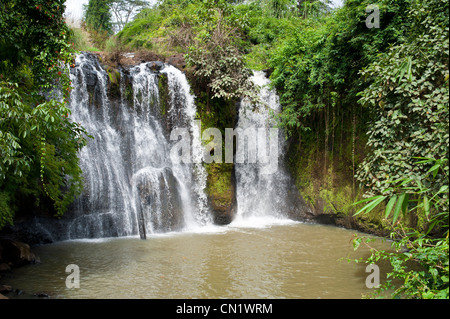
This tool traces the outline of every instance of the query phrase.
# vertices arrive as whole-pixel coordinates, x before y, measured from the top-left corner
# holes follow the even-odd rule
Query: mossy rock
[[[357,181],[353,184],[351,165],[351,144],[349,140],[341,146],[343,151],[337,150],[334,155],[330,151],[327,155],[326,168],[324,163],[325,152],[324,148],[314,138],[302,140],[301,148],[295,138],[290,145],[287,156],[288,166],[301,196],[309,207],[312,213],[308,218],[312,221],[325,224],[332,224],[349,229],[353,229],[382,236],[389,235],[389,224],[383,219],[384,215],[383,206],[375,209],[366,215],[353,216],[359,207],[352,204],[361,199],[364,191],[358,187]]]
[[[169,93],[168,83],[168,79],[167,74],[161,73],[158,78],[159,98],[159,109],[160,113],[162,116],[166,116],[170,100]]]
[[[234,171],[234,164],[230,163],[212,163],[204,165],[208,173],[206,192],[210,206],[212,210],[214,218],[214,223],[222,225],[229,224],[233,219],[236,213],[237,204],[236,199],[236,185]],[[222,145],[218,146],[224,148],[225,128],[231,128],[235,126],[236,118],[236,102],[231,100],[215,99],[211,99],[202,86],[195,82],[195,79],[189,78],[196,96],[197,116],[201,121],[201,129],[202,133],[209,128],[216,128],[220,130],[222,134]],[[209,143],[212,141],[203,141]]]
[[[233,220],[236,208],[236,200],[233,164],[228,164],[213,163],[205,165],[208,173],[206,192],[214,215],[214,220],[216,224],[228,224]]]
[[[111,67],[107,67],[106,70],[108,75],[109,81],[109,91],[111,96],[114,97],[120,97],[120,81],[121,75],[120,71]]]

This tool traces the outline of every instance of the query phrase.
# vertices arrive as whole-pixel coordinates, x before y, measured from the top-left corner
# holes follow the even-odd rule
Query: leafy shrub
[[[41,0],[26,1],[18,0],[0,2],[0,31],[2,35],[0,57],[0,204],[0,228],[12,221],[12,217],[18,210],[29,214],[37,206],[41,208],[41,212],[53,212],[59,215],[63,214],[67,206],[81,189],[81,173],[78,163],[77,153],[85,144],[86,132],[80,124],[72,122],[69,118],[70,111],[67,107],[71,88],[68,65],[73,62],[72,33],[65,23],[63,17],[65,6],[62,0],[47,1]],[[44,201],[50,205],[40,206]]]

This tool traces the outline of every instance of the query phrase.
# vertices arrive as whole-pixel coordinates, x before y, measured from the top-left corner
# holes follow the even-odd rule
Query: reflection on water
[[[124,238],[61,242],[34,248],[41,260],[40,264],[27,266],[14,271],[14,278],[9,278],[8,283],[29,293],[45,292],[54,298],[281,298],[358,298],[372,291],[364,285],[368,275],[365,271],[366,264],[347,263],[347,258],[368,257],[369,251],[363,247],[354,253],[351,241],[355,232],[335,227],[297,223],[289,223],[264,227],[211,227],[202,231],[190,233],[177,233],[154,236],[144,241],[137,238]],[[68,274],[65,270],[68,264],[77,264],[80,269],[80,289],[67,289],[65,283]],[[377,241],[377,247],[390,248],[390,243]],[[381,282],[385,277],[385,271],[381,270]]]

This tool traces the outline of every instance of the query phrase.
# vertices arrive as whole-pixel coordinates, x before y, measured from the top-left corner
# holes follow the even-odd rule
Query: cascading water
[[[254,129],[256,139],[256,143],[241,144],[241,147],[248,148],[248,152],[256,154],[256,161],[251,161],[249,156],[243,163],[235,163],[237,204],[237,214],[233,224],[238,225],[242,223],[246,225],[264,224],[287,219],[289,214],[297,206],[292,204],[291,194],[293,189],[291,181],[283,166],[283,158],[286,145],[282,132],[271,134],[276,125],[274,114],[280,111],[279,99],[275,91],[268,87],[270,82],[262,71],[255,71],[251,79],[260,89],[259,97],[263,103],[255,107],[246,100],[242,101],[239,110],[237,127],[243,130]],[[275,149],[269,145],[276,145]]]
[[[74,217],[68,226],[67,233],[68,238],[119,236],[131,235],[137,228],[136,218],[130,218],[133,213],[132,206],[128,205],[132,198],[130,188],[125,186],[130,177],[122,167],[124,162],[120,134],[112,125],[112,116],[118,116],[111,111],[107,96],[107,74],[101,67],[97,60],[89,56],[81,55],[76,58],[77,68],[70,74],[74,89],[71,95],[70,106],[73,120],[82,123],[93,137],[95,139],[89,141],[89,146],[82,149],[80,156],[80,166],[84,175],[84,192],[75,202],[73,212]],[[82,212],[96,212],[89,215]],[[126,120],[125,115],[121,120]]]
[[[176,127],[185,127],[189,129],[191,137],[191,163],[182,164],[185,168],[186,164],[191,169],[182,171],[179,173],[188,172],[189,176],[185,176],[185,180],[192,180],[191,186],[193,191],[193,200],[195,209],[197,213],[194,216],[196,220],[197,224],[204,225],[212,223],[212,219],[208,209],[207,197],[204,191],[206,187],[207,173],[202,163],[203,149],[200,137],[201,132],[195,121],[197,109],[194,101],[194,97],[191,93],[189,84],[184,74],[179,70],[172,66],[168,66],[161,71],[167,74],[170,97],[170,107],[168,111],[172,125]],[[175,169],[179,168],[180,164],[174,165]],[[192,201],[188,197],[185,201]]]
[[[160,65],[160,70],[151,69],[150,63],[143,63],[130,69],[129,72],[120,71],[120,89],[115,98],[111,98],[109,75],[101,66],[96,57],[89,54],[80,54],[76,59],[76,67],[71,70],[71,78],[74,89],[71,96],[70,106],[72,113],[72,120],[81,123],[93,137],[80,153],[80,164],[84,178],[84,191],[75,201],[67,217],[58,223],[58,234],[50,234],[53,240],[84,238],[96,238],[139,235],[144,239],[147,234],[190,229],[204,225],[210,222],[206,200],[206,196],[203,191],[206,181],[206,173],[200,164],[172,164],[169,154],[171,145],[169,139],[165,120],[170,122],[171,127],[187,127],[193,136],[192,140],[193,157],[201,154],[195,134],[199,134],[195,126],[196,107],[187,80],[182,72],[169,65]],[[167,77],[169,99],[167,110],[163,110],[158,84],[162,76]],[[161,114],[167,111],[169,119],[163,119]]]
[[[82,150],[79,156],[84,178],[84,191],[73,203],[70,210],[59,220],[37,217],[27,229],[40,237],[39,242],[48,242],[81,238],[102,238],[140,235],[143,239],[149,234],[188,230],[196,231],[214,223],[205,192],[207,173],[202,164],[203,148],[196,113],[195,98],[191,93],[187,79],[181,71],[172,66],[157,62],[142,63],[129,69],[121,69],[119,83],[113,83],[111,74],[104,70],[95,55],[83,53],[76,57],[76,66],[71,69],[71,80],[73,84],[70,106],[72,112],[71,119],[82,124],[93,137]],[[280,107],[276,93],[267,88],[269,81],[262,72],[255,72],[252,80],[261,87],[260,96],[264,103],[255,110],[249,102],[243,101],[239,109],[237,129],[246,130],[253,127],[258,138],[256,142],[247,142],[246,146],[258,151],[258,162],[235,162],[235,170],[237,213],[232,225],[253,225],[257,221],[263,223],[284,220],[288,217],[296,219],[298,209],[306,206],[296,201],[299,191],[293,193],[293,183],[283,169],[284,139],[281,133],[274,137],[269,134],[275,123],[272,114],[278,112]],[[178,127],[188,130],[191,162],[175,163],[171,158],[171,151],[176,141],[172,140],[171,132]],[[272,147],[272,141],[277,141],[275,153]]]

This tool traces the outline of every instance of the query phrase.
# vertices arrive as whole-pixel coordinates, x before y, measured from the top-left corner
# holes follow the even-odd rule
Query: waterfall
[[[27,229],[37,237],[39,242],[50,242],[70,239],[133,236],[144,238],[149,234],[212,229],[213,220],[206,193],[207,173],[202,162],[204,149],[202,143],[195,99],[185,75],[175,67],[159,62],[142,63],[127,69],[119,68],[118,73],[113,74],[104,69],[95,55],[81,52],[76,58],[75,65],[70,72],[73,89],[70,97],[71,120],[82,124],[92,137],[79,154],[80,166],[83,172],[84,188],[82,194],[75,199],[68,212],[60,219],[36,217]],[[248,148],[246,161],[235,161],[235,177],[237,212],[231,226],[263,224],[284,221],[288,218],[298,219],[304,212],[306,205],[298,200],[298,191],[282,165],[286,146],[282,131],[271,134],[275,125],[274,115],[281,109],[276,92],[268,87],[270,82],[262,72],[255,72],[252,79],[260,88],[261,105],[255,107],[245,99],[239,105],[237,126],[231,131],[241,130],[246,132],[247,143],[238,143],[235,158],[246,158],[243,149]],[[179,127],[189,136],[189,161],[178,163],[171,158],[173,147],[178,141],[173,139],[172,134]],[[252,160],[257,151],[257,161]]]
[[[196,123],[196,117],[197,109],[194,101],[194,97],[191,93],[189,84],[185,75],[179,70],[172,66],[168,66],[161,71],[167,74],[168,78],[168,83],[170,95],[170,107],[168,111],[171,121],[175,126],[188,128],[192,137],[191,140],[191,148],[192,150],[189,174],[192,174],[193,181],[192,185],[194,205],[197,213],[194,216],[198,225],[212,224],[211,214],[209,212],[206,193],[204,191],[206,187],[207,173],[202,163],[203,153],[203,148],[200,136],[201,135],[200,128]],[[186,201],[191,201],[191,198],[186,198]],[[179,164],[174,166],[178,168]]]
[[[80,156],[80,166],[84,175],[84,193],[75,201],[73,213],[74,217],[67,230],[68,238],[122,236],[131,235],[135,230],[137,225],[135,219],[130,217],[134,213],[131,206],[127,204],[131,201],[132,194],[130,188],[126,187],[126,182],[130,177],[122,167],[124,162],[129,159],[124,158],[125,154],[122,150],[120,132],[113,127],[112,121],[117,115],[110,112],[111,108],[108,102],[107,91],[108,74],[102,68],[96,59],[90,56],[81,55],[76,58],[77,68],[70,74],[74,89],[71,95],[70,107],[72,112],[72,120],[81,123],[95,139],[89,141],[89,146],[82,149]],[[95,212],[91,214],[83,214],[84,211]]]
[[[140,235],[143,239],[148,234],[195,228],[210,223],[210,219],[204,190],[206,183],[206,172],[201,164],[172,164],[169,154],[171,143],[168,137],[168,130],[177,127],[187,127],[193,136],[192,141],[193,157],[202,152],[195,136],[199,134],[195,125],[196,107],[185,74],[170,65],[161,65],[159,70],[155,70],[150,63],[143,63],[132,68],[127,72],[121,69],[118,97],[111,98],[109,74],[102,67],[95,56],[81,53],[76,59],[76,66],[71,71],[71,79],[74,89],[71,96],[70,107],[72,112],[71,119],[82,124],[93,137],[81,151],[79,157],[84,179],[84,191],[75,201],[67,219],[58,225],[67,235],[65,239],[84,238],[95,238]],[[162,101],[159,82],[164,75],[167,79],[168,101]]]
[[[262,103],[256,107],[247,100],[242,101],[239,109],[237,127],[243,130],[254,129],[256,139],[238,147],[237,153],[247,148],[258,155],[256,161],[249,156],[243,163],[235,163],[237,204],[237,214],[233,224],[237,225],[241,224],[248,225],[262,224],[285,220],[288,218],[288,212],[293,211],[289,196],[292,190],[292,182],[283,165],[283,159],[286,146],[285,140],[281,129],[276,135],[270,133],[276,127],[275,114],[280,111],[279,99],[275,91],[269,87],[270,82],[262,71],[255,71],[251,79],[260,89],[259,96]],[[270,147],[270,142],[278,147],[274,149]],[[267,162],[272,163],[269,171]],[[267,154],[266,158],[260,156]]]

